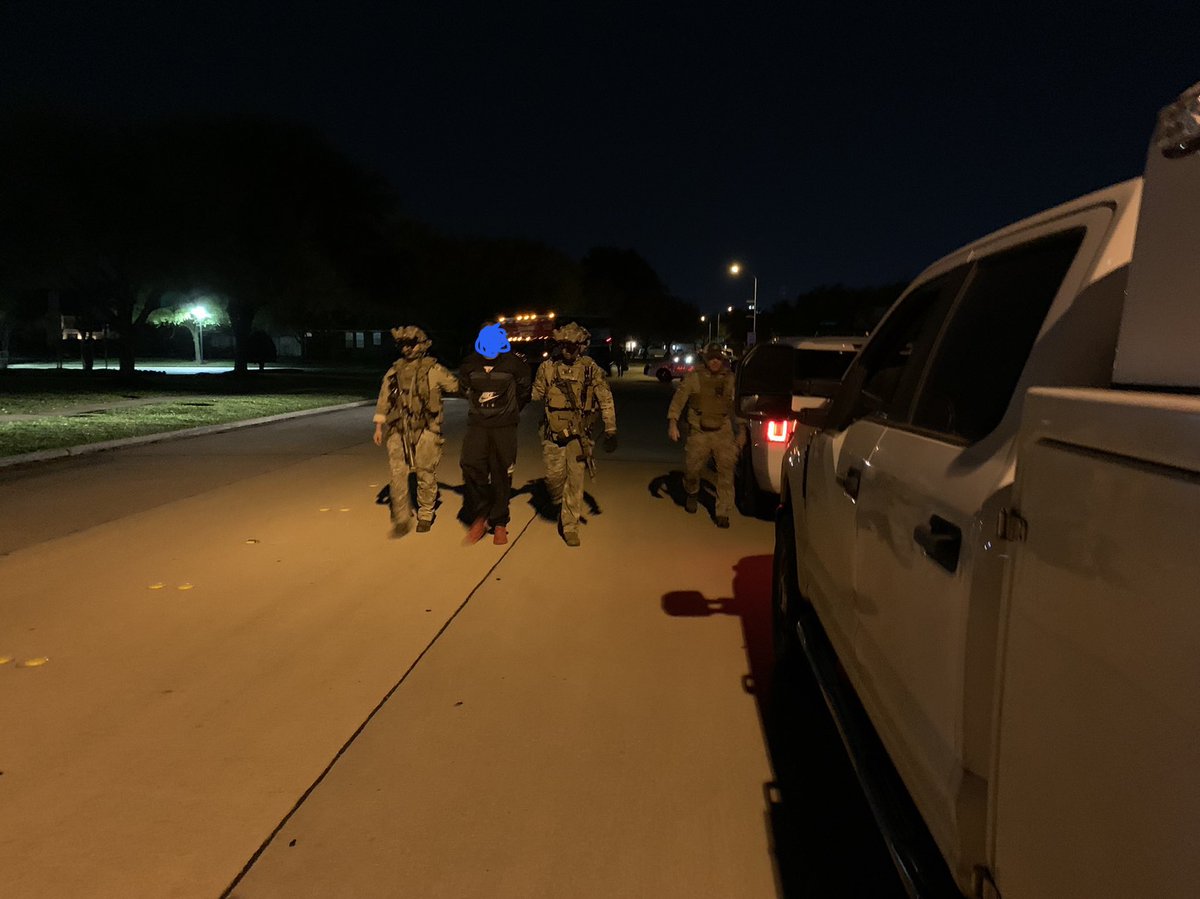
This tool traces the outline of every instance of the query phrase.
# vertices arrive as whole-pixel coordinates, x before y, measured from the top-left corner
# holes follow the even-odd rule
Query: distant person
[[[491,529],[495,545],[506,545],[512,475],[517,458],[517,428],[520,412],[530,399],[531,379],[528,365],[512,353],[504,330],[500,325],[489,323],[480,330],[474,351],[460,366],[460,380],[469,402],[469,410],[460,463],[464,480],[464,519],[470,523],[464,543],[475,544]]]
[[[740,450],[744,447],[747,437],[745,426],[736,416],[734,409],[734,378],[727,365],[721,346],[712,342],[704,349],[704,365],[687,374],[672,400],[667,414],[669,439],[676,442],[681,438],[677,420],[687,407],[689,432],[685,447],[685,508],[688,513],[696,513],[701,474],[710,457],[714,459],[717,471],[715,521],[718,528],[729,528],[734,495],[734,467]]]
[[[532,399],[544,401],[544,416],[541,429],[546,481],[553,503],[560,505],[559,524],[564,542],[569,546],[579,546],[578,524],[583,506],[585,468],[593,467],[593,430],[597,413],[603,421],[605,452],[613,452],[617,446],[617,429],[614,402],[604,372],[594,360],[583,353],[589,342],[589,332],[573,321],[553,331],[559,358],[545,360],[539,367],[533,384]]]
[[[432,526],[437,495],[437,470],[442,456],[443,395],[458,393],[459,384],[455,376],[432,357],[426,355],[432,343],[420,328],[412,326],[391,329],[399,356],[384,376],[374,414],[374,444],[386,445],[391,475],[390,486],[392,537],[403,537],[412,527],[412,511],[409,490],[409,473],[415,471],[417,483],[417,533],[428,532]]]
[[[628,370],[628,361],[627,354],[624,348],[618,345],[613,348],[613,361],[616,368],[617,377],[623,377],[624,373]]]

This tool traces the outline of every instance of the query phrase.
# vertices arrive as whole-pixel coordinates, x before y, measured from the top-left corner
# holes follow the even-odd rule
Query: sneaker
[[[432,521],[425,519],[419,519],[416,526],[416,533],[425,533],[430,531],[432,526]]]
[[[487,530],[487,519],[482,517],[477,519],[471,524],[463,541],[463,545],[469,545],[477,543],[485,534]]]
[[[717,516],[715,520],[716,526],[719,528],[730,528],[730,521],[729,517],[725,516]]]
[[[508,538],[506,526],[502,525],[497,525],[493,531],[493,543],[496,545],[503,545],[508,542]]]
[[[685,509],[688,513],[693,514],[697,512],[698,505],[697,496],[696,494],[688,494],[685,503]]]
[[[563,539],[567,546],[574,547],[580,546],[581,541],[577,532],[573,531],[565,531],[563,534]]]

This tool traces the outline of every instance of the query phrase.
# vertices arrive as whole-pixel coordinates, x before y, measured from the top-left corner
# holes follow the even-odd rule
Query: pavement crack
[[[220,895],[220,899],[231,899],[233,892],[274,840],[333,769],[341,758],[438,641],[471,600],[490,579],[509,553],[537,518],[533,514],[505,547],[500,555],[479,580],[396,682],[387,692],[345,742],[313,782],[301,795],[292,807],[260,845],[227,887]]]

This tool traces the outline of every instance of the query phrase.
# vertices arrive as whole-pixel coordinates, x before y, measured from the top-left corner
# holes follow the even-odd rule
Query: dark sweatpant
[[[460,463],[464,480],[464,520],[470,522],[485,516],[490,526],[505,525],[509,522],[509,500],[511,489],[511,479],[517,453],[517,426],[495,427],[468,426],[463,442]]]

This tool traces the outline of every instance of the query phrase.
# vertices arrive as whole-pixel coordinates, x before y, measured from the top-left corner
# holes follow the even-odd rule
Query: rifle
[[[556,368],[555,384],[564,395],[572,412],[577,415],[580,423],[579,432],[573,436],[578,437],[581,451],[580,455],[576,457],[578,461],[582,461],[594,481],[596,477],[596,464],[594,456],[594,442],[590,436],[592,421],[592,415],[583,411],[570,388],[569,383],[562,379]]]
[[[594,442],[588,434],[584,433],[579,433],[579,438],[581,453],[577,458],[584,463],[586,468],[593,480],[596,478],[596,464],[594,456]]]
[[[389,387],[389,409],[386,417],[388,426],[399,436],[406,465],[411,469],[415,467],[415,453],[408,437],[409,410],[400,401],[399,377],[393,373]]]

